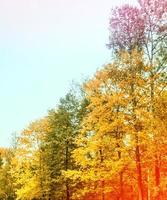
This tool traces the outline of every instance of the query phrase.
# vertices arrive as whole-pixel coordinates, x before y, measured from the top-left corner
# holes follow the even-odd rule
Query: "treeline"
[[[113,9],[110,18],[110,34],[108,47],[113,51],[112,61],[96,73],[92,78],[81,85],[81,90],[76,93],[72,90],[63,98],[55,109],[50,110],[46,116],[39,120],[32,123],[14,138],[13,146],[9,149],[1,148],[0,171],[0,199],[41,200],[143,200],[165,200],[167,196],[167,75],[167,0],[139,0],[139,7],[124,5]]]

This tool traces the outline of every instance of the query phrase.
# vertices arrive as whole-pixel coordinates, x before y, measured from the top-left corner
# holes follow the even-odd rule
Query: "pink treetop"
[[[153,32],[157,34],[167,31],[166,21],[167,13],[167,0],[138,0],[139,3],[141,8],[141,15],[145,23],[145,31],[151,31],[153,34]]]
[[[154,18],[155,22],[162,19],[164,14],[167,12],[167,0],[138,0],[139,4],[141,8],[141,12],[146,18],[146,19],[150,18]]]
[[[128,5],[125,5],[121,7],[117,7],[112,10],[110,21],[110,27],[109,48],[113,47],[116,50],[120,49],[124,49],[131,50],[135,46],[141,47],[145,43],[151,42],[153,43],[160,39],[167,39],[166,34],[167,36],[167,0],[138,0],[139,4],[139,8]]]
[[[151,63],[158,57],[160,60],[160,57],[163,61],[165,57],[165,61],[166,59],[165,51],[164,51],[162,55],[162,49],[165,50],[166,48],[167,40],[167,0],[138,0],[141,9],[140,10],[140,14],[143,19],[145,28],[145,45],[147,52],[147,54]]]
[[[112,12],[110,20],[110,36],[109,40],[110,40],[109,48],[113,47],[114,48],[117,50],[120,49],[126,49],[130,50],[131,49],[135,46],[138,45],[139,47],[142,43],[144,38],[144,23],[142,17],[141,19],[140,11],[137,7],[133,7],[128,5],[125,5],[121,7],[116,7],[116,8],[112,10]]]

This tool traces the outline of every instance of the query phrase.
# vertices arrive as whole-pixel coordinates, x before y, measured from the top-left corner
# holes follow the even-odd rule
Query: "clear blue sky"
[[[32,121],[45,115],[48,109],[55,107],[60,97],[63,97],[69,89],[69,84],[73,79],[79,81],[84,76],[92,75],[97,69],[110,60],[110,51],[106,49],[105,45],[108,41],[108,26],[110,10],[113,6],[125,3],[134,3],[133,1],[119,0],[0,0],[0,94],[0,146],[8,146],[10,142],[11,133],[20,131]]]

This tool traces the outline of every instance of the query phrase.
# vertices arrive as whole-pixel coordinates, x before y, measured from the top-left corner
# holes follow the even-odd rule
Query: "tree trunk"
[[[156,200],[160,200],[160,166],[158,157],[156,154],[155,159],[155,183],[157,191]]]
[[[65,170],[67,171],[68,170],[69,160],[69,148],[68,147],[69,143],[70,142],[66,141],[66,146],[65,159]],[[66,179],[66,200],[70,200],[70,196],[69,187],[68,181]]]
[[[136,163],[137,169],[138,183],[138,200],[144,200],[144,193],[143,186],[142,177],[141,162],[140,151],[139,146],[137,143],[136,150]]]
[[[124,198],[123,183],[123,171],[121,170],[119,174],[119,200],[123,200]],[[117,141],[118,153],[118,158],[120,161],[121,157],[120,145],[119,141],[121,138],[121,134],[118,126],[117,125],[116,136]],[[118,120],[119,108],[119,104],[117,107],[117,118]]]
[[[147,191],[147,200],[151,200],[151,196],[150,185],[150,170],[148,168],[147,177],[147,188],[148,186]]]
[[[123,185],[123,172],[120,172],[120,198],[118,199],[123,200],[124,200],[124,196]]]
[[[70,200],[70,195],[69,188],[68,181],[66,181],[66,200]]]
[[[134,125],[134,129],[136,133],[135,134],[136,145],[135,149],[136,163],[137,172],[138,188],[138,200],[144,200],[144,193],[142,177],[141,156],[140,152],[139,139],[139,130],[142,128],[140,127],[136,124],[137,125]],[[135,110],[137,106],[136,96],[134,94],[135,88],[134,81],[131,86],[132,101],[133,109],[133,116],[134,124],[136,123],[136,117]],[[135,76],[133,73],[132,79],[133,77],[133,81],[135,80]]]
[[[101,182],[102,191],[101,194],[101,199],[104,200],[105,200],[105,195],[104,190],[105,184],[103,179]],[[100,155],[100,159],[101,163],[102,164],[104,160],[102,149],[99,150]]]
[[[123,184],[123,172],[122,170],[119,174],[119,200],[123,200],[124,198]],[[118,158],[121,159],[121,153],[122,152],[118,151]],[[121,147],[119,146],[121,145],[117,144],[118,147]]]
[[[156,199],[156,200],[160,200],[160,168],[159,159],[156,151],[155,156],[155,185],[157,190]],[[154,117],[154,83],[152,80],[151,85],[151,111]],[[154,75],[152,73],[151,77],[153,80]],[[156,142],[156,136],[155,138],[155,144]]]

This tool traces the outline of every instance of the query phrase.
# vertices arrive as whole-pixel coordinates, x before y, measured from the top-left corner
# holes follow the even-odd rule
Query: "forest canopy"
[[[165,200],[167,195],[167,87],[167,0],[138,0],[139,6],[123,5],[112,9],[109,22],[109,41],[107,46],[113,54],[110,62],[97,71],[93,77],[81,84],[80,88],[77,92],[72,90],[61,98],[56,108],[49,110],[47,115],[40,119],[31,123],[20,134],[13,136],[13,145],[9,148],[0,148],[0,199],[13,200],[107,200]]]

